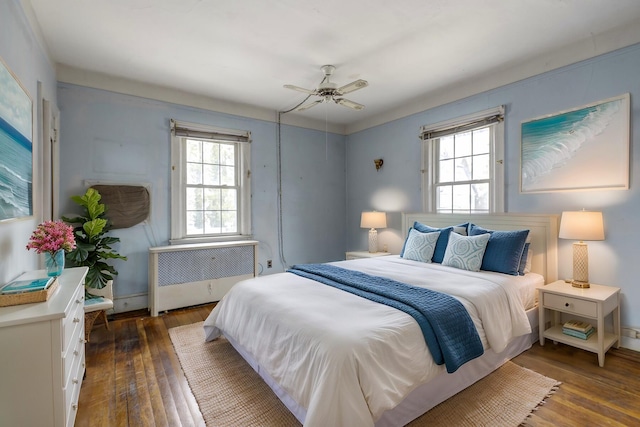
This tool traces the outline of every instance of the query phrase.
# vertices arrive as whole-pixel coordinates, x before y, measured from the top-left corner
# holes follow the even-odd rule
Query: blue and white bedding
[[[205,322],[204,331],[207,340],[215,339],[223,333],[241,346],[251,357],[304,411],[295,415],[307,426],[372,426],[382,413],[397,406],[411,391],[445,371],[444,365],[437,365],[428,350],[420,328],[412,317],[401,311],[291,273],[281,273],[239,282],[214,309]],[[485,350],[491,348],[496,352],[502,351],[511,339],[531,331],[519,287],[513,284],[524,281],[526,277],[486,272],[473,272],[435,264],[406,260],[396,256],[388,256],[331,263],[337,266],[391,279],[448,294],[457,299],[468,311]]]
[[[464,306],[456,299],[446,294],[423,287],[414,286],[383,277],[370,275],[359,271],[346,269],[328,264],[307,264],[292,267],[289,272],[332,286],[378,303],[384,304],[402,311],[414,318],[422,331],[427,346],[436,364],[445,364],[448,373],[452,373],[465,363],[482,355],[484,350],[474,324]]]

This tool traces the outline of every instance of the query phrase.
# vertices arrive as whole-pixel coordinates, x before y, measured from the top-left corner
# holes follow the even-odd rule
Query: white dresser
[[[65,269],[59,279],[59,287],[48,301],[0,308],[0,426],[40,426],[70,427],[74,425],[77,409],[78,398],[85,369],[84,332],[84,281],[87,271],[87,267]],[[47,277],[44,270],[25,273],[21,278]]]

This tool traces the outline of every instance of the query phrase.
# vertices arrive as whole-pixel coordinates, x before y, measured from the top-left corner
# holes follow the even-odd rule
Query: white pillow
[[[444,265],[475,272],[479,271],[481,266],[486,247],[490,237],[489,233],[473,236],[462,236],[455,233],[450,233],[449,240],[442,263]]]
[[[422,233],[412,228],[409,233],[405,246],[402,258],[417,261],[429,263],[431,262],[435,248],[440,232]]]

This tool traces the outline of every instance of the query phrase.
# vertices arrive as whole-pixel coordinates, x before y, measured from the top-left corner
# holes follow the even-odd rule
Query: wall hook
[[[374,163],[377,171],[378,170],[383,166],[383,159],[381,158],[379,159],[374,159]]]

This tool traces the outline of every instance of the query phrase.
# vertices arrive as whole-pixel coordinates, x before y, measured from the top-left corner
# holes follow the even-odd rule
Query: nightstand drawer
[[[598,314],[597,311],[597,303],[592,301],[588,301],[580,299],[548,293],[544,293],[543,302],[544,307],[566,312],[574,313],[580,315],[596,318]]]

